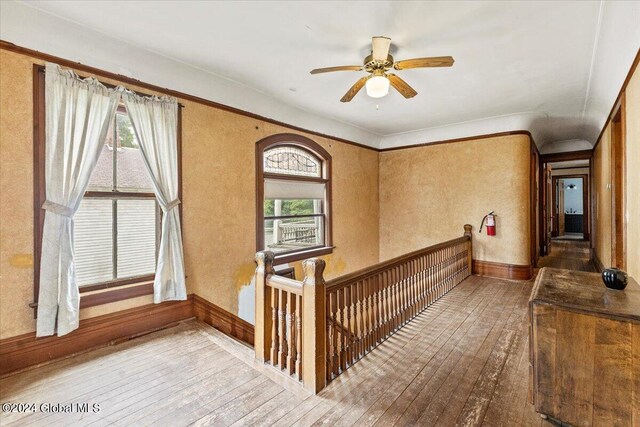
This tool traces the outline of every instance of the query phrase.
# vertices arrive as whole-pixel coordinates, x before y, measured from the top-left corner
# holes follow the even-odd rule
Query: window
[[[93,289],[135,279],[139,281],[152,280],[155,270],[157,249],[159,242],[160,210],[155,198],[152,185],[131,123],[123,104],[116,113],[82,202],[74,218],[74,243],[77,280],[80,288],[89,287]]]
[[[269,250],[275,253],[277,262],[282,263],[306,258],[331,252],[331,183],[330,179],[331,165],[331,157],[324,149],[310,139],[294,134],[279,134],[258,141],[256,154],[257,178],[257,250]]]
[[[157,252],[160,240],[161,212],[131,123],[124,105],[119,105],[95,168],[91,176],[86,193],[74,218],[74,257],[78,284],[81,295],[81,308],[152,294]],[[34,121],[35,125],[34,142],[34,255],[34,303],[30,305],[36,308],[39,289],[39,270],[42,235],[45,211],[40,208],[46,199],[45,180],[44,176],[45,140],[44,67],[34,66]],[[180,163],[181,108],[178,112],[178,163]]]

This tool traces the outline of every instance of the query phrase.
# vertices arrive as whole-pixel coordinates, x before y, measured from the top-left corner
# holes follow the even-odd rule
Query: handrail
[[[269,275],[267,278],[267,286],[289,292],[293,293],[297,295],[302,295],[302,282],[297,281],[286,277],[274,275]]]
[[[421,256],[437,252],[438,250],[446,248],[456,244],[465,242],[471,239],[470,235],[464,235],[464,236],[423,248],[382,262],[333,279],[326,282],[326,292],[333,291],[350,282],[363,279],[376,274],[389,268],[412,260]]]

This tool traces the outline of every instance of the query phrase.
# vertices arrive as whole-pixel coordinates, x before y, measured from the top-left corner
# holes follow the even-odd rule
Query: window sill
[[[85,293],[80,295],[80,309],[111,303],[153,294],[153,282],[139,281],[138,284],[126,287],[115,288],[99,292]],[[29,306],[34,309],[34,318],[37,318],[37,303],[30,303]]]
[[[325,247],[321,247],[292,253],[287,253],[280,255],[275,255],[274,265],[278,265],[287,263],[306,259],[318,256],[330,254],[333,252],[334,246],[329,246]]]
[[[80,307],[81,309],[120,301],[153,294],[153,282],[147,282],[145,283],[139,282],[140,284],[132,286],[116,288],[100,292],[81,294],[80,303]]]

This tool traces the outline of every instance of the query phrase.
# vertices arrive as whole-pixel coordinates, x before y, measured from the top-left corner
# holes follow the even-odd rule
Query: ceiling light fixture
[[[373,75],[368,78],[366,82],[366,92],[369,97],[376,98],[380,98],[386,96],[389,92],[390,82],[382,70],[377,70]]]

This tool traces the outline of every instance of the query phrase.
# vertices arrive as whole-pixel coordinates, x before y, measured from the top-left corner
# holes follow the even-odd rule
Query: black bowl
[[[628,277],[627,273],[617,268],[607,268],[602,273],[602,278],[605,286],[611,289],[622,290],[626,288],[628,281]]]

